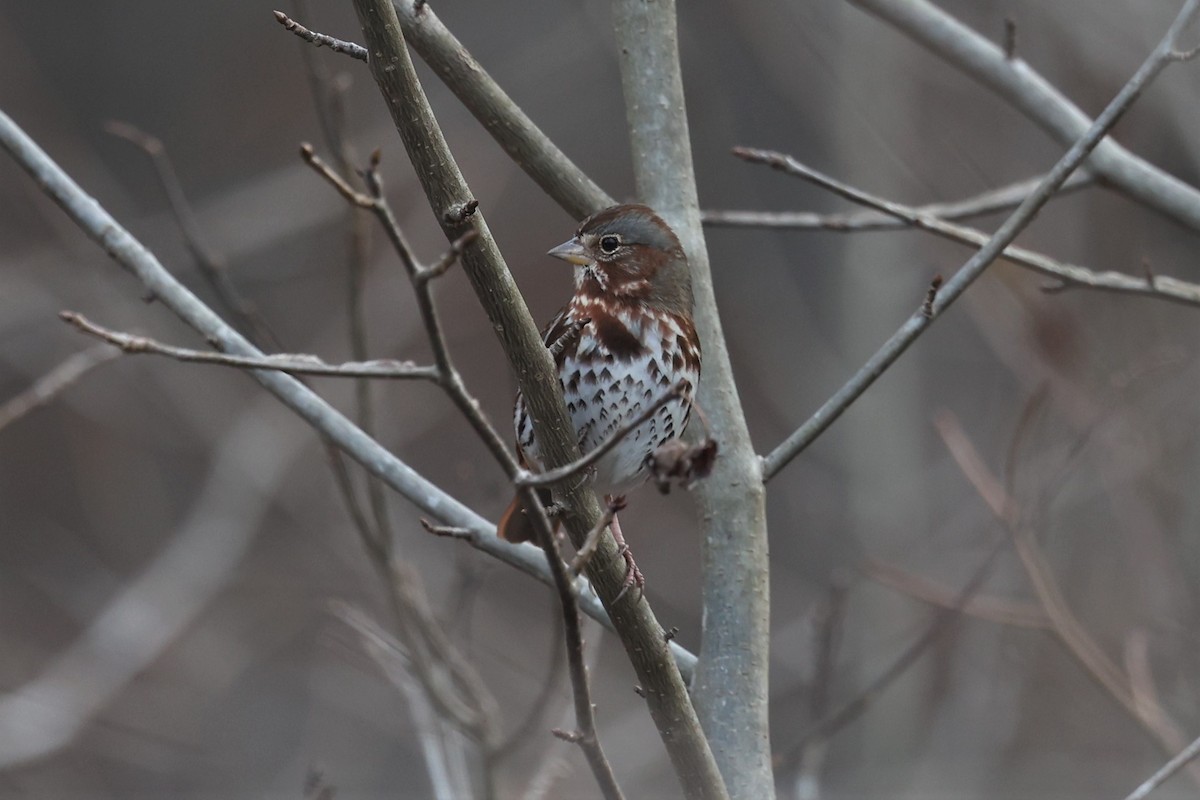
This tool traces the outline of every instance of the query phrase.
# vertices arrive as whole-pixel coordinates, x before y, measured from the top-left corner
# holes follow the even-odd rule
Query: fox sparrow
[[[612,496],[645,480],[647,460],[659,445],[680,435],[687,424],[701,367],[701,349],[693,323],[693,293],[686,256],[673,230],[647,206],[631,204],[612,206],[584,220],[573,238],[548,253],[575,265],[575,293],[543,332],[543,342],[552,349],[569,414],[582,452],[587,454],[678,384],[685,388],[598,460],[592,470],[594,486]],[[543,468],[528,408],[518,392],[514,415],[519,454],[530,469]],[[532,525],[518,499],[514,499],[498,525],[501,538],[518,542],[533,538]],[[628,563],[627,583],[643,583],[615,520],[611,529]]]

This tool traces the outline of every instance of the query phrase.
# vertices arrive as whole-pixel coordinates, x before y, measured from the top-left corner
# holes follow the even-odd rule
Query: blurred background
[[[784,797],[803,771],[827,797],[1122,797],[1166,759],[1158,739],[1101,684],[1049,625],[1025,566],[934,424],[962,451],[968,441],[1018,509],[1018,523],[1092,646],[1189,741],[1200,729],[1200,470],[1197,341],[1200,309],[1080,290],[1046,295],[1041,277],[998,263],[838,422],[769,485],[773,604],[772,729]],[[0,773],[0,797],[304,797],[315,769],[339,797],[432,797],[412,707],[342,619],[348,606],[390,628],[387,596],[349,521],[317,438],[241,373],[147,356],[108,359],[50,403],[0,428],[0,743],[32,754]],[[218,303],[184,244],[146,154],[104,131],[109,120],[129,121],[164,141],[208,245],[290,350],[348,359],[347,208],[296,156],[301,140],[324,149],[302,49],[262,2],[133,0],[121,4],[0,0],[0,107],[203,299]],[[775,148],[858,186],[910,204],[963,198],[1047,170],[1063,150],[1007,104],[889,27],[842,1],[681,3],[681,42],[701,201],[705,209],[853,211],[824,192],[728,155],[734,144]],[[843,233],[710,229],[708,239],[719,303],[754,442],[765,453],[811,414],[917,308],[934,274],[950,275],[970,252],[916,232]],[[548,798],[597,795],[583,758],[548,732],[571,724],[555,599],[544,586],[454,541],[429,537],[406,501],[388,498],[399,553],[419,573],[441,625],[497,697],[505,735],[540,710],[497,766],[499,797],[521,797],[539,768],[554,772]],[[7,157],[0,164],[0,404],[93,343],[58,320],[60,309],[190,348],[204,345],[86,239]],[[436,12],[531,117],[614,197],[632,198],[623,106],[606,2],[436,3]],[[1013,19],[1019,55],[1093,116],[1136,69],[1179,9],[1165,0],[945,0],[940,6],[996,42]],[[548,319],[570,294],[570,274],[543,254],[576,225],[527,179],[420,63],[434,109],[536,318]],[[1027,246],[1092,268],[1200,280],[1196,233],[1096,186],[1055,200],[1020,239]],[[410,465],[492,519],[511,497],[500,470],[434,386],[376,383],[378,438]],[[689,496],[636,492],[622,519],[658,615],[691,650],[699,647],[699,548]],[[599,730],[628,797],[678,798],[679,790],[616,639],[591,629]],[[388,195],[419,255],[432,260],[445,246],[364,64],[321,50],[320,62],[346,77],[347,134],[360,155],[381,147]],[[1200,66],[1170,67],[1116,130],[1121,143],[1190,184],[1200,183]],[[489,414],[507,430],[514,381],[465,278],[454,270],[436,285],[455,358]],[[371,356],[429,360],[410,289],[395,257],[375,234],[361,295]],[[860,695],[928,626],[1001,546],[969,614],[941,628],[917,661],[857,718],[817,741],[803,739],[816,719]],[[349,2],[310,1],[306,25],[338,37],[362,40]],[[124,674],[92,661],[79,646],[101,621],[122,634],[97,646],[142,654]],[[50,688],[44,728],[12,728],[20,688]],[[319,379],[321,395],[352,412],[353,385]],[[1195,797],[1198,783],[1182,774],[1159,795]]]

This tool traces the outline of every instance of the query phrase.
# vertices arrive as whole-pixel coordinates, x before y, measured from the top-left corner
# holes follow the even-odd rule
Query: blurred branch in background
[[[263,400],[251,406],[234,421],[213,454],[206,476],[181,524],[137,577],[124,584],[93,616],[84,632],[51,660],[34,679],[0,695],[0,767],[8,768],[46,757],[70,743],[83,727],[166,649],[224,587],[236,577],[238,565],[267,514],[304,443],[303,438],[285,434],[273,404]]]
[[[26,390],[0,404],[0,431],[33,411],[49,403],[95,368],[119,356],[122,351],[107,345],[100,345],[74,354],[31,384]]]
[[[955,417],[946,411],[934,420],[938,431],[963,474],[1007,531],[1052,632],[1095,682],[1149,733],[1168,756],[1184,747],[1186,740],[1178,725],[1156,701],[1156,692],[1136,692],[1132,681],[1104,652],[1069,606],[1049,564],[1032,531],[1023,522],[1019,507],[1006,488],[990,471]],[[1200,767],[1193,767],[1190,771],[1194,781],[1200,784]]]

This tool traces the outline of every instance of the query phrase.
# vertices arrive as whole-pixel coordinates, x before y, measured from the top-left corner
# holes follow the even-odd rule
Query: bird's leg
[[[640,596],[644,588],[645,580],[633,557],[629,547],[625,541],[615,513],[610,524],[610,530],[619,549],[618,551],[626,563],[626,572],[622,588],[613,602],[618,602],[631,587],[636,586]],[[605,495],[605,500],[609,507],[615,510],[625,507],[624,496]]]

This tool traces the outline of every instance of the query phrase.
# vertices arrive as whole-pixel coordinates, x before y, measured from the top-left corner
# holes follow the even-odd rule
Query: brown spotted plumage
[[[575,266],[575,293],[542,334],[544,342],[554,353],[567,407],[583,453],[590,451],[681,381],[686,388],[681,397],[672,399],[597,462],[591,474],[596,488],[608,494],[621,493],[645,480],[647,459],[661,443],[679,436],[687,425],[701,365],[701,351],[692,318],[693,295],[686,257],[674,231],[646,205],[611,206],[583,221],[573,238],[548,253]],[[518,448],[525,463],[536,471],[542,466],[533,426],[521,394],[517,395],[514,417]],[[514,500],[500,523],[500,536],[511,541],[528,541],[533,533],[518,500]],[[641,580],[630,558],[631,574]]]

